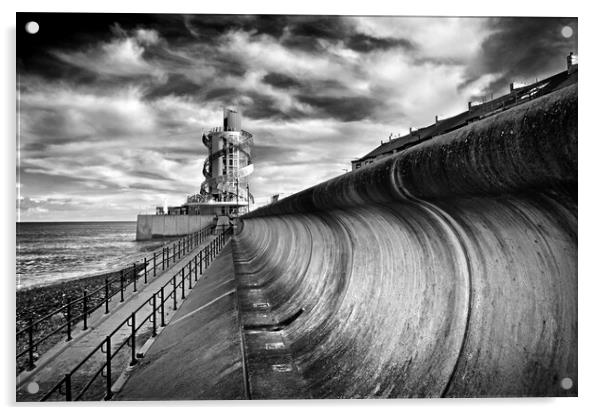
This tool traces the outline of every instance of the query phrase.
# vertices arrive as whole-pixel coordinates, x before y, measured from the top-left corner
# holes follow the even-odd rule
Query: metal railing
[[[137,346],[143,336],[153,337],[157,336],[158,325],[165,328],[165,307],[168,302],[172,302],[171,309],[177,310],[179,297],[184,301],[186,294],[186,284],[189,290],[193,289],[192,278],[196,282],[225,245],[232,232],[232,228],[228,228],[220,233],[216,238],[189,261],[168,281],[121,323],[96,347],[43,396],[39,401],[46,401],[54,397],[64,396],[64,401],[83,400],[87,392],[91,399],[99,399],[110,400],[113,395],[112,389],[113,383],[113,369],[120,364],[129,362],[129,366],[135,366],[138,362]],[[113,336],[122,329],[129,329],[130,334],[117,345]],[[99,367],[90,367],[95,363],[92,359],[97,353],[101,353],[103,362]],[[127,350],[129,346],[129,353],[124,355],[119,353]],[[88,376],[84,373],[77,373],[87,370]],[[104,381],[98,383],[104,377]]]
[[[81,296],[72,300],[68,300],[66,304],[36,319],[30,317],[28,325],[16,332],[17,349],[17,368],[20,364],[20,359],[27,359],[25,369],[29,371],[35,369],[35,361],[40,358],[37,354],[38,346],[55,336],[62,334],[66,336],[66,342],[72,340],[77,323],[83,321],[81,328],[84,331],[88,329],[88,322],[90,315],[98,309],[104,306],[104,314],[110,314],[110,304],[115,296],[119,295],[119,303],[123,303],[126,298],[126,288],[133,286],[132,294],[138,292],[138,280],[144,278],[144,284],[148,283],[149,278],[155,277],[167,270],[180,259],[206,240],[215,225],[209,225],[204,228],[188,235],[174,242],[168,243],[152,252],[152,257],[144,257],[143,261],[135,263],[130,267],[117,271],[118,275],[111,278],[106,277],[102,286],[90,292],[84,290]],[[20,347],[25,342],[25,347]]]

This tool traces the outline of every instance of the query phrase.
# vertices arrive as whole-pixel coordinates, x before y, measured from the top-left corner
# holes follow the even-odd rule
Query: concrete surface
[[[209,215],[137,215],[137,221],[136,240],[148,240],[154,237],[177,236],[183,236],[200,230],[213,222],[215,216]]]
[[[242,228],[233,243],[238,281],[262,303],[269,304],[269,314],[242,317],[266,325],[289,320],[271,335],[283,342],[292,360],[291,368],[302,378],[297,397],[340,398],[574,396],[578,393],[577,364],[577,89],[574,85],[421,144],[366,167],[325,182],[244,216]],[[568,391],[560,387],[563,378],[571,378],[573,385]]]
[[[231,248],[228,244],[205,272],[197,287],[178,310],[170,323],[152,345],[145,356],[133,371],[123,388],[114,399],[119,400],[189,400],[212,399],[245,399],[246,395],[244,382],[241,345]]]

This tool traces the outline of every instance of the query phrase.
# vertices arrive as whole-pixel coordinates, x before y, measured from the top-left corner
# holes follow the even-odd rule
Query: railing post
[[[153,255],[153,276],[156,276],[156,254],[158,253],[154,252]]]
[[[120,302],[124,302],[124,271],[125,270],[121,269],[120,276],[120,291],[121,297]]]
[[[64,379],[65,387],[65,400],[68,401],[72,401],[72,393],[71,378],[71,374],[69,373],[67,374],[66,374]]]
[[[147,281],[147,259],[148,258],[144,257],[144,280],[145,284],[149,283]]]
[[[84,290],[83,301],[83,330],[87,330],[88,326],[88,297],[87,290]]]
[[[203,270],[203,254],[205,250],[204,249],[199,252],[200,259],[199,257],[200,273],[202,276]]]
[[[164,288],[162,285],[161,290],[161,327],[164,327],[165,325],[165,311],[164,309],[165,303]]]
[[[29,363],[28,370],[30,371],[34,369],[35,368],[34,359],[34,340],[33,329],[34,327],[33,318],[30,318],[29,323],[28,333],[29,355]]]
[[[156,337],[157,333],[157,329],[156,318],[157,317],[156,313],[157,309],[156,300],[156,293],[157,292],[153,293],[152,301],[153,313],[152,319],[153,323],[153,329],[152,336],[155,337]]]
[[[130,366],[134,366],[137,362],[136,357],[136,324],[135,313],[134,311],[131,315],[131,337],[130,335],[131,343],[131,359]]]
[[[69,298],[66,300],[68,301],[67,306],[67,315],[66,320],[67,318],[67,341],[68,341],[72,340],[71,329],[71,302]]]
[[[165,270],[165,248],[163,248],[162,251],[162,270]]]
[[[183,266],[181,272],[181,284],[182,282],[181,293],[182,299],[185,299],[185,266]]]
[[[106,350],[106,391],[105,400],[110,400],[112,396],[111,385],[112,387],[111,360],[111,340],[109,335],[106,338],[106,346],[105,344]]]
[[[135,269],[135,264],[133,264],[133,280],[134,278],[133,284],[133,288],[134,286],[133,292],[137,292],[137,281],[138,275]]]
[[[175,243],[173,244],[172,255],[172,262],[175,263],[176,259],[176,252],[177,252],[176,250]]]
[[[189,285],[189,289],[192,289],[192,260],[190,260],[188,264],[188,275]]]
[[[105,314],[108,314],[109,312],[109,283],[108,278],[105,278]]]
[[[181,245],[181,241],[179,239],[178,244],[178,259],[182,258],[181,257],[182,249]]]
[[[169,268],[170,257],[169,256],[169,247],[166,247],[167,264],[167,268]]]
[[[173,310],[177,310],[177,291],[176,276],[174,275],[172,279],[173,289]]]
[[[194,256],[195,268],[195,283],[198,279],[198,254]]]

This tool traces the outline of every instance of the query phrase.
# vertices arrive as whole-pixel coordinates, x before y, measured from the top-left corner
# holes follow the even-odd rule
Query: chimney
[[[510,84],[510,92],[513,92],[518,89],[523,88],[529,85],[528,83],[524,82],[513,82],[511,83]],[[491,94],[491,98],[493,98],[493,94]]]
[[[567,70],[568,74],[570,74],[574,72],[577,68],[578,62],[577,55],[574,55],[571,51],[567,57]]]
[[[468,104],[468,111],[471,111],[472,109],[472,101],[469,101]]]
[[[435,124],[438,124],[439,121],[438,116],[437,114],[435,117]]]

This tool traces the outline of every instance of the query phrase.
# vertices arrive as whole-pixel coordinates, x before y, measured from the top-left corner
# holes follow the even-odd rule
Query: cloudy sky
[[[177,205],[199,189],[206,150],[201,141],[202,132],[221,124],[221,106],[237,107],[243,114],[243,128],[255,134],[255,172],[251,179],[251,189],[260,204],[277,192],[287,195],[343,173],[352,159],[362,156],[392,134],[406,133],[409,127],[431,125],[436,114],[443,118],[465,110],[467,101],[506,93],[510,81],[534,81],[566,69],[566,53],[577,51],[577,20],[572,18],[433,18],[284,16],[18,14],[17,19],[18,122],[17,187],[17,214],[21,221],[110,220],[135,220],[136,214],[164,204]],[[33,36],[22,29],[30,19],[40,23],[40,31]]]

